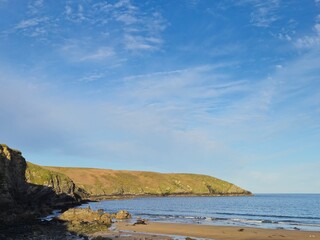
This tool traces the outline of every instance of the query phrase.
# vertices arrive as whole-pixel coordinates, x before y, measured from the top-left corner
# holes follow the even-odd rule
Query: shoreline
[[[206,194],[182,193],[180,194],[169,194],[165,195],[161,194],[143,194],[139,195],[135,194],[112,195],[107,195],[91,196],[87,199],[82,200],[88,202],[98,202],[106,200],[122,200],[140,198],[151,198],[156,197],[154,198],[173,197],[251,197],[255,195],[253,193],[235,194],[230,194],[226,193],[220,194]]]
[[[296,240],[316,239],[320,240],[320,232],[278,229],[267,229],[246,227],[226,226],[201,225],[191,224],[170,223],[148,222],[147,225],[133,225],[127,222],[117,222],[115,225],[116,230],[123,233],[127,233],[146,235],[154,234],[161,236],[182,236],[196,238],[222,240],[266,240],[273,239]]]

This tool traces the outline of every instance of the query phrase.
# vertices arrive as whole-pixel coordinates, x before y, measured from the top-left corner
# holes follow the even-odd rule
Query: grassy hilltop
[[[80,188],[84,190],[93,197],[132,195],[177,195],[181,194],[192,195],[246,195],[251,193],[233,184],[210,176],[194,174],[176,174],[174,173],[168,174],[152,172],[134,171],[109,170],[105,169],[81,168],[49,167],[42,167],[48,170],[65,175],[69,178]]]

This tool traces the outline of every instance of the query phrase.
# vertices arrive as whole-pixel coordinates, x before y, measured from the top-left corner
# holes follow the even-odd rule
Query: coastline
[[[176,194],[178,193],[172,194],[130,194],[114,195],[116,194],[110,195],[93,195],[88,198],[83,200],[85,204],[85,202],[97,202],[107,200],[122,200],[140,198],[151,198],[160,197],[158,198],[167,197],[250,197],[254,196],[254,194],[250,192],[240,194],[230,193],[210,194],[204,194],[186,193]]]
[[[277,229],[268,229],[244,227],[226,226],[199,225],[191,224],[170,223],[148,222],[147,225],[133,225],[126,222],[117,222],[115,225],[117,231],[119,231],[121,238],[121,233],[126,234],[130,233],[135,234],[148,235],[152,234],[164,236],[182,236],[194,238],[200,238],[220,240],[265,240],[276,239],[295,240],[320,239],[320,232]],[[103,234],[101,232],[101,236],[107,236],[107,233]],[[109,237],[113,237],[110,234],[109,232]]]

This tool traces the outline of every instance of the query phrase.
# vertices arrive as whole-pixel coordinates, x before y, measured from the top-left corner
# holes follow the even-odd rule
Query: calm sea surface
[[[320,194],[258,194],[252,197],[164,197],[140,198],[125,200],[109,200],[100,202],[88,203],[93,210],[102,209],[108,212],[116,212],[122,209],[128,210],[134,217],[141,217],[154,221],[165,222],[170,222],[219,225],[232,226],[243,226],[265,228],[276,228],[309,230],[320,231]],[[88,204],[85,204],[81,207],[86,207]]]

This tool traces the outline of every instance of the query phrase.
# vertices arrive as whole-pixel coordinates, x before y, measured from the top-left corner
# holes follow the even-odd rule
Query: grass
[[[219,194],[241,194],[246,193],[246,191],[231,183],[207,175],[189,174],[166,174],[153,172],[131,171],[121,171],[85,168],[73,168],[51,167],[45,167],[46,169],[55,171],[66,175],[74,181],[76,185],[84,189],[92,195],[149,195],[163,195],[186,194],[206,195]]]
[[[38,165],[28,162],[27,161],[26,178],[29,183],[31,183],[39,185],[49,185],[52,180],[53,179],[58,177],[60,180],[65,181],[71,181],[71,179],[65,175],[51,170],[46,169]]]

